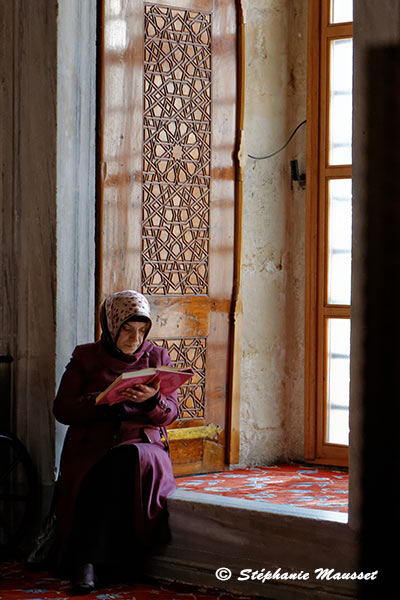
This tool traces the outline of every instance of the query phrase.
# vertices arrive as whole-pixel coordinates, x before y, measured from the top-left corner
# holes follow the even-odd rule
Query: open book
[[[190,368],[183,368],[164,366],[149,368],[131,372],[125,372],[118,377],[101,393],[96,397],[96,404],[113,404],[124,401],[120,391],[139,384],[148,384],[157,377],[160,379],[160,391],[163,395],[167,396],[179,388],[184,383],[194,375],[194,371]]]

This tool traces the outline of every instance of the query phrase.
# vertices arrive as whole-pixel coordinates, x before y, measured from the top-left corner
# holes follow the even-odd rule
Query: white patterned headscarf
[[[110,295],[104,301],[102,309],[103,314],[102,323],[103,334],[106,324],[110,336],[113,342],[116,343],[121,326],[126,322],[137,318],[149,321],[149,331],[151,326],[151,321],[150,306],[148,300],[141,293],[131,290],[124,290],[126,291],[117,292]],[[104,323],[104,316],[106,319],[106,323]]]

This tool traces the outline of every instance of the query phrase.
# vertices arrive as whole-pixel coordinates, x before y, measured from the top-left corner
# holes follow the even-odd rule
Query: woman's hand
[[[153,397],[159,391],[160,387],[160,380],[157,378],[147,384],[139,384],[133,387],[127,388],[121,392],[121,394],[125,401],[131,401],[137,403],[141,403]]]

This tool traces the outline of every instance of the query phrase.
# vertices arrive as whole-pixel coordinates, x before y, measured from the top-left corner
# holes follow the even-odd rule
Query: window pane
[[[350,319],[328,319],[327,394],[327,415],[326,442],[347,445],[349,438],[349,395],[350,373]]]
[[[328,295],[328,304],[339,304],[350,305],[351,301],[351,256],[352,234],[352,179],[332,179],[329,181],[328,194],[328,287],[327,291]]]
[[[330,64],[330,123],[329,156],[330,164],[351,164],[352,158],[352,52],[353,45],[351,38],[345,38],[331,41]]]
[[[353,19],[353,0],[331,0],[331,23],[336,23],[351,22]]]

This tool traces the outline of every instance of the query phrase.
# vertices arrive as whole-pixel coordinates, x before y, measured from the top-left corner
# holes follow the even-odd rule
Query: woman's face
[[[116,342],[117,347],[125,354],[133,354],[141,345],[145,337],[148,328],[148,324],[143,322],[130,321],[122,325]]]

